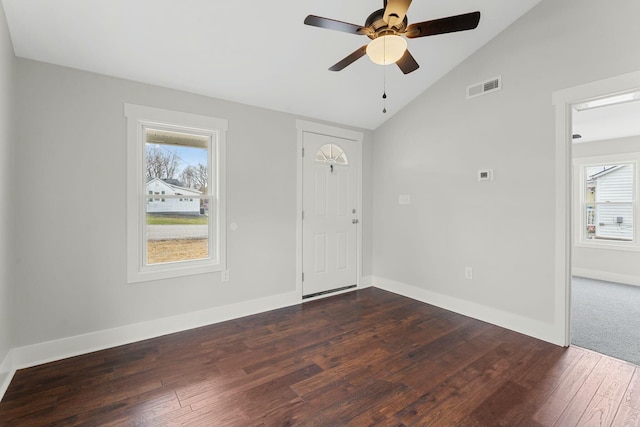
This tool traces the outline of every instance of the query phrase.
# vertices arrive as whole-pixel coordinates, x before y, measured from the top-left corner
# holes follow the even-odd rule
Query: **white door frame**
[[[302,220],[303,200],[303,160],[302,156],[303,142],[303,134],[306,132],[324,135],[351,140],[355,141],[360,162],[357,174],[357,216],[360,221],[356,224],[357,228],[356,281],[356,289],[360,288],[362,273],[362,189],[363,166],[362,164],[363,144],[363,133],[332,126],[317,123],[303,120],[296,120],[297,136],[297,176],[296,239],[296,291],[302,302],[303,296],[303,287],[302,276],[303,268],[302,264],[303,260],[303,224]],[[339,291],[326,295],[329,296],[351,291],[351,290]],[[320,296],[318,297],[305,299],[305,302],[324,297]]]
[[[572,105],[578,103],[608,96],[618,93],[640,90],[640,71],[630,73],[582,85],[554,92],[552,96],[552,100],[555,107],[556,137],[556,167],[555,250],[555,271],[554,275],[555,293],[555,314],[553,342],[563,346],[570,346],[571,282],[572,225],[571,207],[572,203]]]

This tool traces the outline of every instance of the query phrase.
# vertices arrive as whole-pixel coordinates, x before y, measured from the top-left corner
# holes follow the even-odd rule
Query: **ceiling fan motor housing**
[[[391,27],[389,27],[387,23],[383,20],[385,9],[381,9],[372,13],[367,19],[364,26],[373,30],[373,34],[366,34],[370,39],[374,39],[380,36],[401,33],[405,32],[408,24],[408,20],[406,14],[401,24]]]

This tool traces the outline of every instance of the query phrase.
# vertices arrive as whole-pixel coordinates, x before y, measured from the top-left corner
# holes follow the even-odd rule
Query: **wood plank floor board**
[[[640,410],[635,409],[626,405],[622,404],[619,408],[615,418],[612,424],[613,426],[630,427],[640,427]]]
[[[580,420],[596,395],[596,393],[605,378],[604,374],[594,371],[589,376],[587,380],[580,388],[574,397],[570,400],[563,399],[565,408],[560,416],[554,424],[557,426],[574,426],[579,425]]]
[[[504,343],[469,365],[461,374],[454,376],[446,393],[439,397],[439,401],[432,410],[418,418],[414,424],[423,425],[459,425],[472,413],[469,409],[487,405],[487,401],[492,399],[496,393],[508,383],[514,372],[513,367],[522,364],[522,358],[528,358],[529,351],[535,344],[534,340],[524,346],[513,343]],[[481,387],[483,393],[477,393]],[[505,354],[511,357],[504,358]],[[461,410],[462,406],[467,410]]]
[[[601,358],[598,354],[590,352],[583,352],[581,358],[573,365],[568,369],[567,373],[549,397],[547,402],[538,415],[536,419],[544,424],[552,425],[556,423],[562,414],[572,402],[583,385]],[[576,403],[581,407],[586,399],[587,405],[600,384],[596,384],[596,388],[592,390],[592,394],[583,395],[583,394],[578,395],[580,401]],[[554,411],[549,411],[552,407]],[[597,379],[601,381],[602,377]]]
[[[147,424],[154,418],[181,409],[174,392],[170,392],[159,390],[153,390],[149,392],[139,394],[133,397],[105,403],[88,408],[81,412],[74,413],[55,411],[56,419],[55,424],[74,426],[116,424],[142,425]],[[58,404],[62,406],[67,404]]]
[[[382,290],[370,288],[265,313],[164,336],[18,371],[0,405],[0,426],[92,425],[109,426],[166,426],[233,425],[251,426],[402,425],[483,425],[527,426],[568,425],[640,426],[640,372],[636,366],[577,347],[563,348]]]
[[[594,371],[605,376],[596,393],[612,400],[620,402],[623,398],[629,387],[632,378],[637,368],[630,363],[615,359],[607,358],[602,358],[596,367],[595,366]]]
[[[321,394],[324,392],[330,392],[332,385],[346,382],[357,383],[360,378],[369,378],[374,376],[374,370],[380,371],[380,367],[384,367],[389,360],[387,351],[380,349],[375,349],[367,353],[367,364],[357,363],[355,358],[340,365],[334,366],[312,377],[291,386],[292,389],[299,395],[303,397],[307,397],[313,392]],[[312,358],[310,359],[322,367],[322,362]]]
[[[640,369],[636,368],[635,372],[629,385],[625,393],[623,401],[624,404],[630,407],[640,411]]]
[[[576,370],[584,370],[584,362],[583,357],[588,353],[581,349],[573,347],[571,349],[576,357],[572,358],[564,359],[564,363],[560,363],[560,375],[549,378],[555,380],[544,385],[549,387],[546,399],[534,415],[533,419],[537,422],[543,425],[555,425],[558,420],[563,414],[572,401],[573,397],[563,393],[563,391],[568,389],[576,384],[576,378],[582,378],[576,374]],[[577,390],[581,387],[583,383],[579,382]],[[586,396],[587,399],[593,396]],[[596,384],[596,389],[600,385]],[[581,402],[583,406],[585,402]]]
[[[580,419],[575,425],[577,426],[592,427],[607,427],[612,425],[620,403],[601,395],[595,395],[592,399],[589,405]]]
[[[529,396],[528,390],[522,386],[512,381],[507,380],[480,404],[467,417],[456,424],[463,425],[511,425],[506,416],[514,407],[520,408],[527,400]]]
[[[521,380],[529,374],[530,370],[537,366],[540,360],[548,350],[546,343],[537,342],[522,357],[514,362],[519,369],[510,369],[505,377],[506,383],[494,393],[485,399],[471,415],[467,420],[463,420],[461,424],[484,425],[490,424],[507,426],[514,425],[534,425],[533,416],[537,408],[546,396],[537,389],[532,390],[523,385]]]
[[[540,342],[531,352],[530,364],[523,366],[522,372],[517,373],[509,380],[522,388],[512,386],[517,393],[516,397],[526,389],[526,399],[515,398],[507,402],[499,402],[503,394],[495,394],[493,399],[485,402],[493,406],[506,406],[508,410],[501,409],[500,414],[494,421],[494,425],[512,426],[516,425],[537,426],[542,424],[534,420],[534,416],[552,390],[556,387],[559,380],[554,378],[554,373],[558,371],[550,362],[559,360],[559,352],[566,356],[565,349],[558,347],[550,350],[545,343]],[[480,415],[472,413],[472,418],[464,421],[471,425],[484,425],[480,420],[488,418],[484,410]],[[542,380],[540,380],[550,375],[550,379]]]
[[[414,389],[420,391],[425,392],[432,388],[434,384],[439,384],[458,374],[462,370],[492,350],[502,342],[496,338],[496,328],[486,329],[486,327],[484,332],[475,336],[467,341],[462,341],[457,345],[452,345],[449,351],[434,359],[430,360],[427,365],[412,363],[398,364],[403,368],[398,370],[393,374],[392,379],[399,381],[403,381]]]
[[[550,392],[558,386],[563,378],[567,375],[571,367],[581,358],[583,353],[580,348],[572,347],[570,351],[562,347],[552,347],[544,346],[544,355],[539,358],[538,362],[527,371],[523,375],[517,382],[521,385],[529,389],[537,389],[543,392]]]

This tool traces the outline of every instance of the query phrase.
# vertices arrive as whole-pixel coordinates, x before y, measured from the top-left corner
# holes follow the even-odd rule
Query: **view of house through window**
[[[633,163],[583,166],[584,191],[584,238],[587,240],[634,241],[634,216],[635,172]]]
[[[145,248],[147,265],[206,259],[210,257],[211,246],[209,242],[209,222],[215,220],[210,218],[212,212],[209,208],[212,200],[209,190],[210,186],[210,167],[209,162],[210,136],[183,131],[176,131],[153,127],[145,127],[145,181],[146,207]]]

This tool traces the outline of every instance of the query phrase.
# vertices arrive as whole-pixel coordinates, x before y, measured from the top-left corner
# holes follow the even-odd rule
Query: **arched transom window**
[[[316,163],[335,164],[340,165],[349,165],[348,160],[346,155],[342,149],[338,145],[332,144],[326,144],[317,151],[315,159]]]

